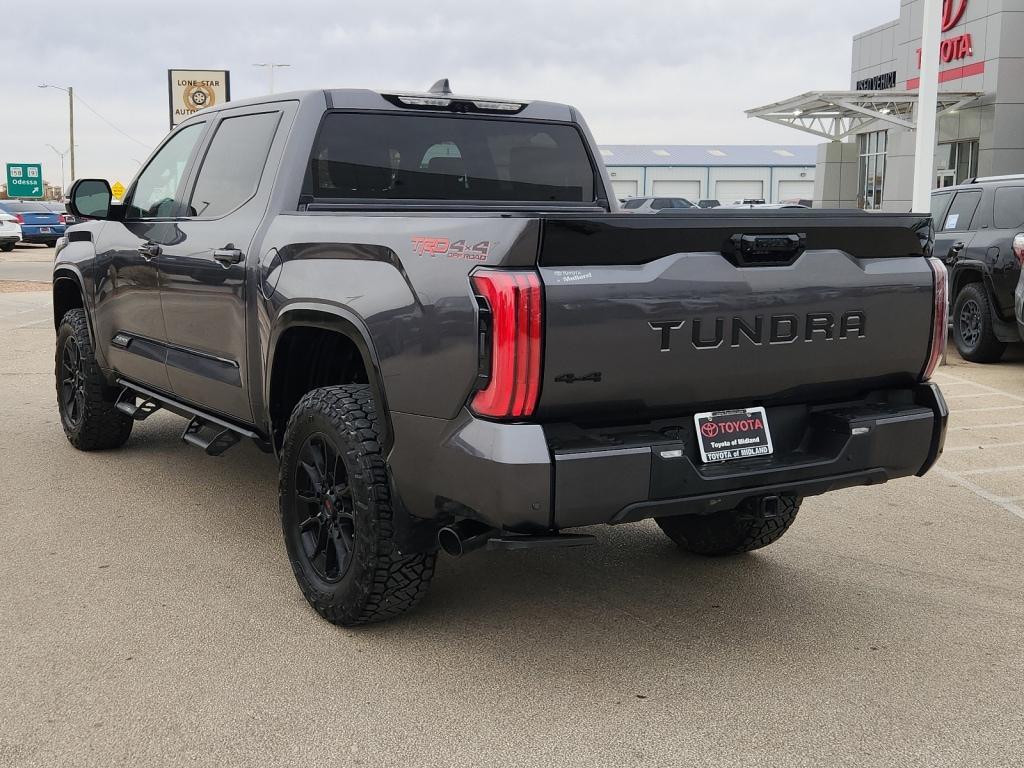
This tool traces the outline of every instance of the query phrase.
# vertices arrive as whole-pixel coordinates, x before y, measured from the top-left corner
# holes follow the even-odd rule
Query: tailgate
[[[538,413],[541,417],[667,415],[724,407],[835,399],[876,388],[910,385],[919,378],[928,356],[933,312],[933,276],[925,257],[930,249],[930,221],[927,217],[775,211],[767,216],[738,211],[702,211],[673,216],[646,217],[619,215],[545,219],[539,262],[545,293],[544,376]]]

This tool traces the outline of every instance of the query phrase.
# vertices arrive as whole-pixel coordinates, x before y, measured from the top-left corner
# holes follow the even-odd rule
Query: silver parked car
[[[625,200],[621,208],[632,213],[647,214],[656,214],[667,211],[697,208],[692,202],[684,198],[672,197],[638,197]]]

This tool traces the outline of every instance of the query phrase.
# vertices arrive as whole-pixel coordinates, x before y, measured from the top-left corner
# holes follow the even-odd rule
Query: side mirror
[[[111,188],[108,182],[102,179],[78,179],[71,187],[68,197],[68,207],[74,216],[95,219],[105,219],[109,217],[113,197]]]

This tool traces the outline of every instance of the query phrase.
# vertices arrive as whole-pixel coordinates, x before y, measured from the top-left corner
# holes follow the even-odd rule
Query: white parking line
[[[972,476],[979,475],[996,474],[1004,472],[1017,472],[1024,471],[1024,465],[1017,465],[1015,466],[993,467],[987,468],[963,471],[959,473],[963,476]]]
[[[1018,409],[1024,409],[1024,405],[1016,405],[1012,406],[1000,406],[976,408],[960,408],[956,409],[956,413],[967,413],[990,412],[1002,411]]]
[[[949,427],[949,431],[964,431],[999,428],[1024,427],[1024,422],[1003,422],[1005,423],[1000,423],[965,426],[957,426]]]
[[[1024,509],[1012,499],[1000,497],[992,493],[959,474],[937,466],[934,471],[941,476],[953,482],[983,499],[992,503],[1024,521]]]
[[[971,394],[965,394],[961,395],[953,394],[952,395],[944,393],[944,395],[947,400],[958,399],[981,398],[984,397],[991,397],[993,393],[986,392],[981,393]]]
[[[991,443],[979,445],[975,445],[951,447],[946,447],[943,452],[954,452],[977,451],[992,450],[1005,448],[1024,447],[1024,441],[1019,442],[999,443]]]
[[[1024,396],[1013,394],[987,385],[979,384],[968,379],[962,378],[948,373],[944,373],[942,378],[948,378],[951,382],[961,384],[969,384],[983,391],[1001,395],[1020,402],[1024,402]]]

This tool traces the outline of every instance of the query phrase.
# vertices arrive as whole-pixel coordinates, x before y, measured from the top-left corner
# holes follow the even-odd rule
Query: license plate
[[[45,227],[45,226],[40,228],[40,232],[44,234],[51,233],[51,228],[49,227]]]
[[[767,456],[773,454],[773,446],[766,412],[763,407],[698,414],[694,417],[702,461],[706,463],[716,463],[760,456]]]

